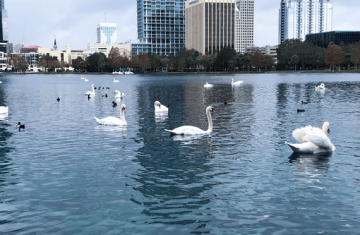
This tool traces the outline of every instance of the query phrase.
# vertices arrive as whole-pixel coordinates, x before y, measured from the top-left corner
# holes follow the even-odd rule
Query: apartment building
[[[245,47],[248,46],[252,46],[254,43],[254,0],[237,0],[236,3],[236,26],[235,49],[236,51],[241,53],[245,53]]]

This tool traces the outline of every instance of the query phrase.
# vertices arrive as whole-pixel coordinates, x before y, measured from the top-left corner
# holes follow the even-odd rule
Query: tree
[[[20,70],[21,72],[26,71],[26,70],[28,67],[28,65],[24,57],[23,56],[15,55],[13,57],[13,64],[17,71]]]
[[[295,70],[296,72],[296,66],[299,62],[300,59],[299,58],[297,55],[293,55],[291,59],[290,64],[294,64]]]
[[[21,52],[24,47],[24,45],[20,44],[16,44],[13,48],[13,52],[16,53],[21,53]]]
[[[344,62],[345,58],[345,52],[338,46],[333,44],[329,44],[326,51],[325,52],[325,63],[333,67],[333,73],[335,65],[338,65],[339,67],[339,73],[340,71],[340,65]]]
[[[166,73],[168,69],[168,64],[170,59],[168,58],[163,58],[161,59],[162,65],[162,66],[166,68]]]
[[[56,64],[52,61],[59,61],[56,59],[58,58],[54,56],[54,57],[51,56],[47,54],[46,55],[42,55],[40,59],[39,60],[38,64],[40,67],[44,67],[45,68],[45,72],[48,68],[55,68]]]
[[[270,71],[275,64],[275,60],[273,56],[269,55],[265,55],[265,56],[268,61],[269,65],[269,69]]]
[[[98,67],[101,71],[102,74],[103,72],[103,70],[106,66],[106,58],[105,54],[101,53],[99,54],[98,63]]]
[[[115,71],[116,66],[118,63],[118,61],[120,57],[120,53],[119,48],[116,48],[112,47],[110,51],[108,56],[107,65],[109,68],[113,68],[113,71]]]
[[[353,59],[354,65],[356,66],[356,70],[358,70],[358,69],[357,65],[360,64],[360,41],[356,43],[355,44],[351,52]]]
[[[141,68],[143,73],[149,68],[150,68],[151,64],[150,66],[150,61],[148,55],[145,54],[141,52],[137,57],[139,67]]]
[[[269,66],[269,63],[265,56],[258,50],[256,50],[256,51],[250,54],[249,57],[250,63],[249,61],[249,66],[257,67],[258,69],[256,70],[260,71],[260,68],[265,66]]]
[[[83,69],[84,67],[85,62],[84,59],[79,56],[80,57],[78,57],[74,60],[73,65],[72,63],[74,69],[79,70]]]
[[[220,50],[220,51],[217,55],[217,56],[214,62],[214,67],[215,67],[220,70],[223,70],[228,68],[228,62],[234,58],[235,56],[236,58],[236,51],[231,47],[225,47]]]

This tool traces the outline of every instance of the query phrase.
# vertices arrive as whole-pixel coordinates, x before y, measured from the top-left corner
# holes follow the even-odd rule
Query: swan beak
[[[213,109],[211,110],[215,113],[217,112]]]
[[[124,109],[125,114],[126,112],[126,110]]]
[[[328,129],[327,133],[330,133],[330,129]]]

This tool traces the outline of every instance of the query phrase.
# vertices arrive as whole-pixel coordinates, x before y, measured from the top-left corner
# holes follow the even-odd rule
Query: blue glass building
[[[360,41],[360,31],[332,31],[330,32],[326,32],[306,35],[306,40],[309,41],[313,42],[315,45],[326,48],[330,43],[334,43],[335,45],[339,45],[342,43],[347,44],[356,43]]]
[[[5,9],[4,4],[4,0],[0,0],[0,17],[1,21],[0,28],[0,41],[8,41],[8,32],[7,15],[7,11]]]
[[[182,48],[185,47],[185,0],[137,0],[137,15],[138,37],[139,43],[133,45],[132,50],[137,54],[141,52],[146,53],[150,52],[154,54],[164,55],[175,54]]]

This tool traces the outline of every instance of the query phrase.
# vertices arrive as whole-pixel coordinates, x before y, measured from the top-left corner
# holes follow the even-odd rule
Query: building
[[[176,54],[181,48],[185,47],[185,0],[137,0],[137,17],[138,39],[142,45],[138,52],[146,53],[150,52],[154,54],[163,55]]]
[[[331,43],[335,43],[333,44],[339,45],[342,43],[347,44],[352,43],[356,43],[360,41],[360,31],[332,31],[330,32],[326,32],[306,35],[306,41],[310,41],[314,43],[315,45],[320,46],[326,48]]]
[[[269,55],[273,57],[276,62],[277,60],[277,50],[278,46],[273,46],[267,45],[263,47],[250,46],[246,46],[245,49],[245,53],[249,53],[247,54],[253,53],[257,50],[259,51],[264,55]]]
[[[128,43],[126,44],[88,44],[86,49],[85,49],[83,53],[88,55],[89,56],[95,53],[104,53],[107,58],[112,48],[118,48],[121,55],[124,56],[131,57],[131,45],[133,44]]]
[[[1,18],[0,27],[0,52],[2,52],[6,53],[7,51],[8,34],[7,11],[5,10],[4,1],[5,0],[0,0],[0,20]]]
[[[279,11],[279,44],[283,43],[288,39],[300,39],[305,40],[305,35],[309,34],[326,32],[332,30],[333,9],[330,0],[281,0],[281,5]]]
[[[235,49],[236,51],[241,53],[245,53],[245,47],[248,46],[253,46],[254,42],[254,0],[237,0],[236,3],[236,20],[235,45]]]
[[[185,6],[186,16],[186,41],[186,49],[194,49],[203,54],[210,54],[218,52],[224,47],[235,47],[235,29],[236,23],[235,19],[236,5],[236,0],[194,0],[192,1],[187,1]]]
[[[100,44],[116,44],[117,42],[117,24],[115,23],[99,23],[97,27],[97,43]]]

